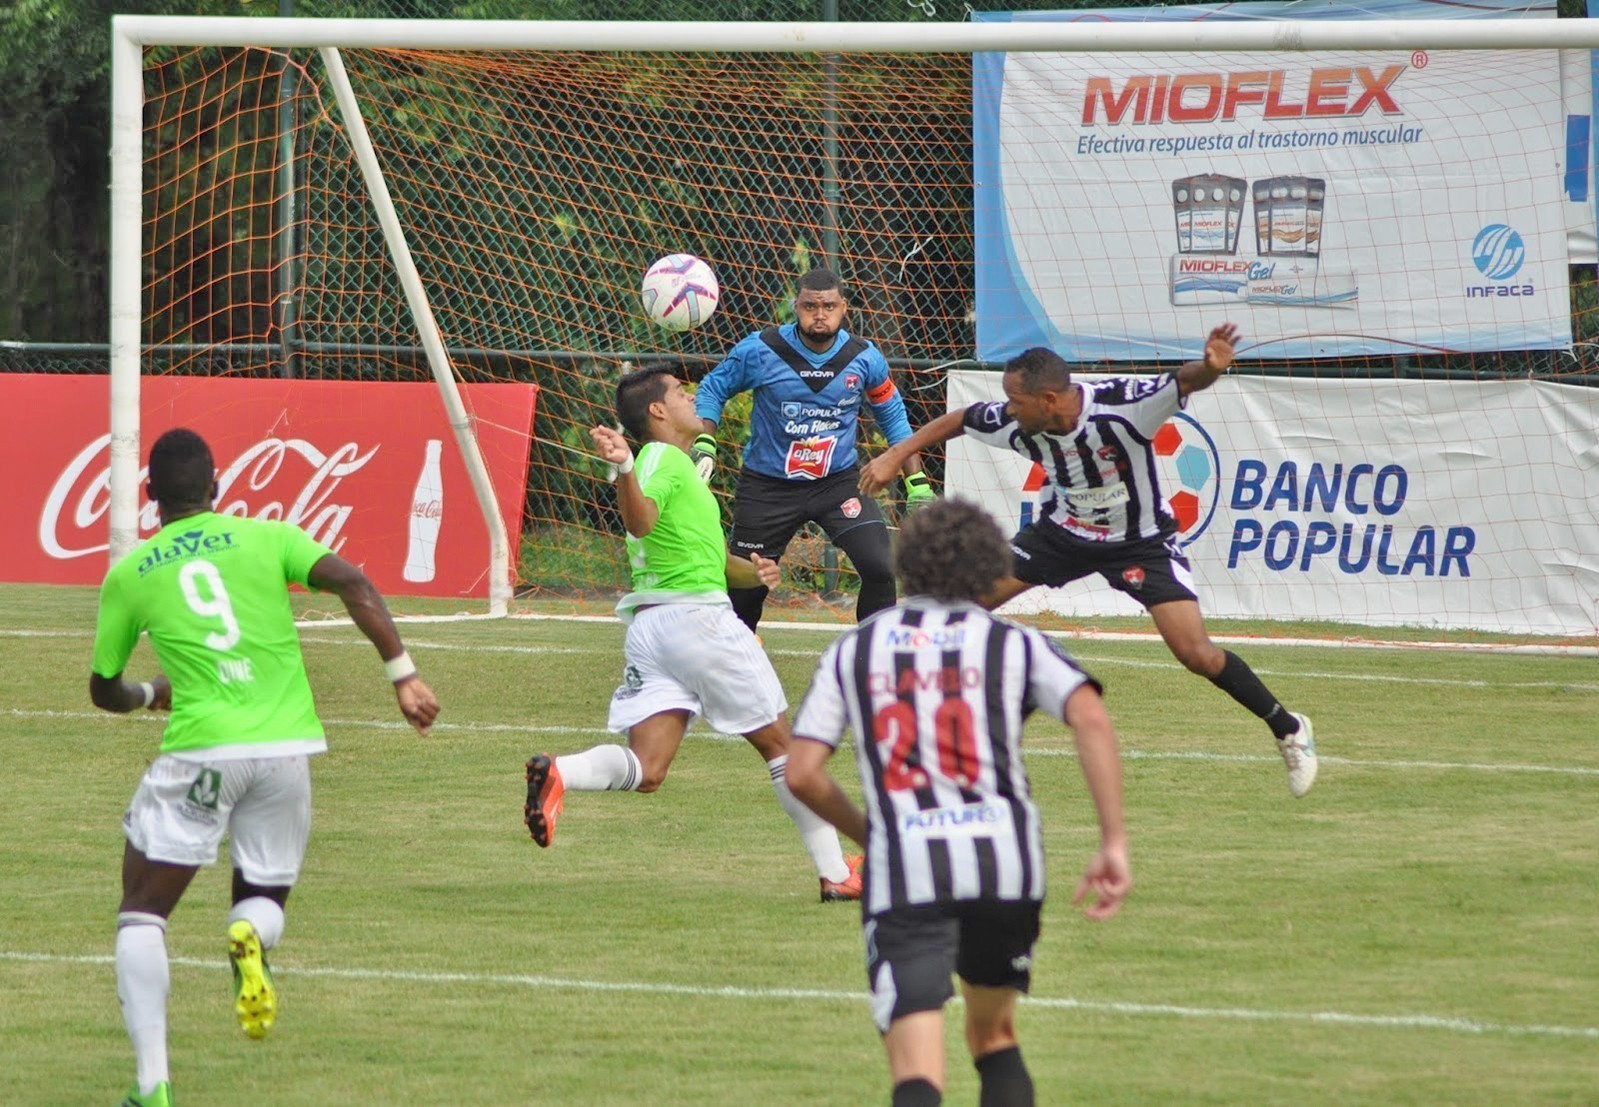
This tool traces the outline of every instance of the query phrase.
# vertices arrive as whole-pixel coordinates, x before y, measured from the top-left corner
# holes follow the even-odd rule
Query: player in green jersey
[[[148,488],[160,514],[161,530],[112,567],[102,585],[89,689],[94,705],[119,714],[141,708],[172,711],[160,748],[124,815],[125,846],[115,959],[119,1001],[136,1057],[137,1077],[122,1107],[165,1107],[171,1103],[166,1030],[170,975],[165,939],[166,921],[200,866],[214,862],[225,833],[234,873],[227,939],[235,980],[235,1013],[246,1036],[262,1038],[276,1021],[277,995],[264,956],[283,935],[285,901],[298,876],[310,828],[309,756],[327,747],[306,675],[287,589],[291,582],[336,594],[383,659],[403,716],[424,735],[440,710],[433,692],[419,679],[381,595],[363,573],[291,524],[219,515],[212,510],[217,491],[213,458],[205,441],[191,430],[173,429],[160,436],[150,451]],[[148,633],[164,675],[139,683],[122,674],[141,633]]]
[[[642,445],[636,459],[622,435],[603,425],[591,431],[599,456],[616,467],[617,501],[624,525],[634,588],[618,603],[617,612],[627,626],[623,678],[610,704],[609,730],[629,735],[627,746],[608,744],[567,756],[537,755],[528,762],[525,821],[539,846],[549,846],[566,791],[654,791],[660,786],[692,720],[700,714],[719,732],[742,734],[764,758],[780,804],[795,823],[819,875],[822,901],[860,899],[859,858],[845,858],[835,830],[794,798],[785,783],[789,736],[783,688],[755,636],[734,614],[727,588],[771,587],[780,581],[777,563],[755,554],[745,560],[728,555],[718,503],[698,474],[688,452],[701,428],[692,399],[670,368],[651,368],[626,375],[618,385],[616,407],[621,425]]]

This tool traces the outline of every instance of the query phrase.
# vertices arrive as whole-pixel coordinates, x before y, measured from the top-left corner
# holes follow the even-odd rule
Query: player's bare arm
[[[659,517],[659,506],[644,494],[633,470],[633,455],[624,436],[612,428],[604,426],[596,426],[590,431],[598,457],[617,467],[616,483],[618,507],[628,533],[637,538],[643,538],[652,531]]]
[[[1198,360],[1187,362],[1177,371],[1176,378],[1182,396],[1207,388],[1232,366],[1239,332],[1236,324],[1224,323],[1211,331],[1207,339],[1203,357]]]
[[[171,687],[167,677],[159,675],[146,682],[129,682],[121,673],[114,677],[106,677],[91,673],[89,687],[91,702],[100,709],[117,713],[125,713],[144,708],[151,710],[171,710]]]
[[[947,413],[931,421],[898,444],[890,447],[860,470],[859,488],[865,494],[874,494],[890,484],[899,474],[910,458],[915,457],[919,468],[921,452],[928,447],[945,442],[964,433],[962,422],[965,412],[961,410]],[[907,473],[914,471],[906,468]]]
[[[867,825],[865,814],[846,794],[826,769],[826,762],[834,750],[824,742],[796,735],[788,747],[787,784],[793,795],[819,816],[862,847],[866,845]]]
[[[727,560],[726,575],[728,585],[733,588],[777,587],[781,582],[781,571],[777,561],[763,557],[758,553],[751,553],[748,559],[729,554]]]
[[[388,670],[402,714],[419,733],[425,734],[438,715],[439,704],[432,690],[419,677],[405,650],[396,626],[381,594],[361,569],[334,554],[326,554],[313,565],[308,575],[308,583],[316,589],[337,595],[354,623],[377,649]]]
[[[1063,719],[1073,731],[1080,767],[1098,815],[1101,837],[1098,850],[1090,861],[1073,896],[1073,903],[1084,904],[1084,915],[1097,922],[1115,915],[1132,886],[1123,813],[1122,775],[1116,735],[1099,693],[1088,685],[1078,688],[1067,700]]]

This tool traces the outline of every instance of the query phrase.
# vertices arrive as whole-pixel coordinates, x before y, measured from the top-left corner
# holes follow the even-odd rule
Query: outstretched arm
[[[942,443],[964,433],[962,422],[965,414],[964,409],[947,413],[929,422],[906,439],[890,447],[860,470],[859,488],[865,494],[874,494],[889,484],[913,456],[920,462],[920,453],[928,447]],[[906,472],[917,471],[907,468]]]
[[[320,558],[311,568],[307,581],[313,588],[338,595],[354,623],[377,649],[386,666],[402,714],[419,733],[425,734],[439,713],[439,704],[431,689],[421,680],[403,645],[397,628],[381,594],[360,568],[331,553]]]
[[[1233,364],[1236,344],[1239,333],[1237,325],[1226,323],[1213,329],[1208,337],[1202,359],[1188,362],[1179,368],[1175,376],[1178,384],[1180,395],[1185,396],[1209,387]]]

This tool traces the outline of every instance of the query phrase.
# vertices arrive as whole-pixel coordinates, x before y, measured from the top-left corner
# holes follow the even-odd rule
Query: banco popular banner
[[[1290,358],[1570,347],[1567,223],[1560,168],[1569,156],[1559,51],[1392,51],[1294,53],[980,54],[973,60],[978,357],[1000,361],[1030,346],[1049,345],[1071,360],[1195,357],[1218,312],[1244,326],[1249,357]],[[1061,13],[1010,13],[986,19],[1062,19]],[[1588,147],[1585,117],[1579,165],[1585,175]]]
[[[1301,381],[1230,376],[1191,398],[1154,438],[1164,502],[1179,526],[1176,541],[1190,561],[1206,615],[1592,636],[1599,628],[1599,390],[1535,382]],[[948,443],[947,494],[979,501],[1009,532],[1034,520],[1044,471],[1023,456],[961,438]],[[1094,576],[1059,589],[1035,588],[1006,608],[1076,616],[1135,615],[1143,609]],[[949,408],[1004,398],[999,374],[958,370],[949,377]]]
[[[219,513],[290,521],[367,572],[380,589],[395,595],[487,596],[488,532],[434,385],[152,377],[141,382],[141,465],[157,436],[174,426],[190,427],[208,440],[218,469]],[[109,384],[105,376],[0,375],[0,399],[6,414],[0,461],[12,490],[0,500],[0,529],[9,539],[0,559],[0,581],[99,584],[108,568]],[[519,541],[536,389],[530,384],[462,386],[510,540],[513,566]],[[140,468],[140,540],[158,530],[157,508],[145,498],[146,470]]]

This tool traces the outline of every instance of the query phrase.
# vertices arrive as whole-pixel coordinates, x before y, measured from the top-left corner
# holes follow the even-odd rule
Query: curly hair
[[[152,498],[169,508],[184,508],[210,505],[215,476],[214,462],[209,446],[199,434],[186,428],[173,428],[162,434],[151,447],[148,460],[148,482]]]
[[[905,594],[929,596],[939,600],[977,602],[990,593],[998,580],[1012,572],[1011,546],[995,521],[984,509],[972,503],[956,499],[942,499],[912,513],[901,525],[894,559],[895,569]]]

